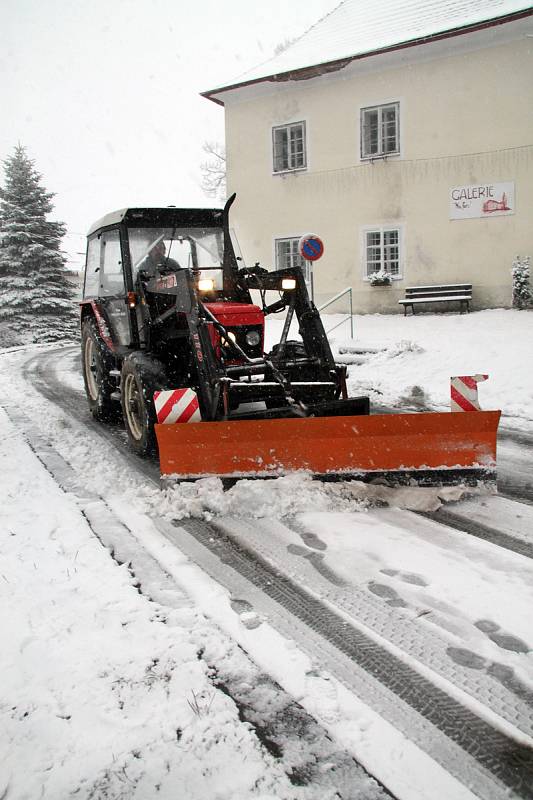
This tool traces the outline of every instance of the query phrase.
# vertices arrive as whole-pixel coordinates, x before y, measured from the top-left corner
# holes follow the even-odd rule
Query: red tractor
[[[271,475],[302,468],[321,475],[358,474],[437,468],[489,469],[495,454],[496,412],[478,412],[475,429],[459,414],[369,415],[368,397],[347,397],[345,367],[336,365],[317,309],[310,300],[300,268],[271,271],[240,266],[232,245],[228,217],[233,195],[223,209],[131,208],[111,213],[93,225],[89,232],[83,299],[81,309],[83,375],[90,409],[95,418],[105,421],[122,416],[131,445],[139,455],[148,455],[158,446],[162,473],[188,477],[207,475]],[[265,353],[265,317],[282,311],[285,315],[280,340]],[[297,321],[300,340],[288,339],[292,321]]]

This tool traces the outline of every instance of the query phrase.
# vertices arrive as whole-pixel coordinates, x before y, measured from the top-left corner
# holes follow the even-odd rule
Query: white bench
[[[454,301],[459,302],[461,314],[464,310],[469,311],[469,303],[472,298],[472,284],[453,284],[449,285],[439,285],[408,287],[405,291],[405,298],[397,302],[404,306],[404,316],[407,312],[407,307],[411,307],[413,315],[415,312],[415,307],[420,304],[448,303]]]

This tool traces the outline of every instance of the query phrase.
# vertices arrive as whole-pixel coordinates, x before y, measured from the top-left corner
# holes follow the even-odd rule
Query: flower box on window
[[[392,274],[385,271],[379,271],[372,273],[369,277],[369,281],[371,286],[390,286],[392,283]]]

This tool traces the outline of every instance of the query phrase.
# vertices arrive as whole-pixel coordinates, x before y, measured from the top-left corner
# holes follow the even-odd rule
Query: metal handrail
[[[320,312],[338,300],[345,295],[349,293],[349,298],[350,312],[349,316],[350,322],[351,338],[352,340],[354,335],[353,326],[353,313],[352,292],[352,288],[348,287],[340,292],[328,301],[320,306],[316,309]],[[346,322],[345,318],[325,332],[329,334],[338,327]]]

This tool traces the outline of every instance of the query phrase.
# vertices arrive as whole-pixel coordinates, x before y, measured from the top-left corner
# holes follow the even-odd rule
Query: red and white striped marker
[[[190,388],[182,389],[159,391],[154,392],[154,402],[156,410],[157,418],[159,424],[167,424],[193,422],[201,422],[201,416],[197,394]]]
[[[451,412],[471,412],[481,410],[478,399],[478,391],[477,384],[488,379],[489,375],[485,374],[478,374],[471,376],[457,376],[451,378]]]

